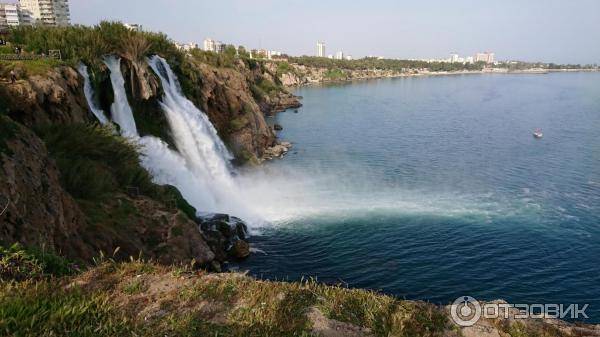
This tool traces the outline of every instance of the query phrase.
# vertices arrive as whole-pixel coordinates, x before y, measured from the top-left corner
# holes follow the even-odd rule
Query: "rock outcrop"
[[[12,85],[0,85],[0,102],[5,108],[9,108],[9,115],[12,119],[21,123],[28,127],[46,126],[52,124],[82,123],[92,121],[94,117],[89,109],[84,95],[81,77],[75,69],[63,65],[50,71],[44,76],[37,75],[19,81]]]
[[[246,225],[241,219],[224,214],[218,214],[198,219],[200,228],[203,236],[211,249],[215,254],[215,260],[218,262],[226,262],[229,258],[238,259],[243,259],[250,255],[250,247],[247,241],[248,235],[248,230]],[[213,264],[218,271],[220,271],[220,265]]]
[[[208,116],[235,155],[243,162],[261,156],[266,148],[272,146],[275,141],[275,136],[268,126],[263,113],[253,96],[250,86],[246,77],[242,72],[227,68],[216,68],[205,64],[197,63],[196,68],[201,72],[201,78],[193,98],[195,102]]]
[[[286,87],[290,87],[331,82],[339,82],[357,80],[384,78],[390,78],[409,75],[412,73],[389,70],[379,69],[332,69],[316,67],[311,67],[304,65],[290,63],[285,72],[278,72],[278,80]]]
[[[117,252],[115,258],[122,259],[140,255],[166,263],[195,262],[219,270],[221,263],[231,258],[245,258],[249,253],[245,225],[237,218],[226,219],[229,227],[209,225],[205,220],[202,226],[175,206],[147,195],[133,195],[115,191],[109,199],[95,202],[74,199],[61,184],[61,173],[47,149],[44,142],[34,131],[54,125],[87,124],[95,121],[83,93],[83,79],[74,69],[64,66],[52,70],[44,76],[33,76],[20,80],[16,84],[0,83],[1,118],[0,155],[0,244],[19,242],[27,246],[41,247],[69,257],[89,261],[100,253],[109,254]],[[236,153],[255,159],[276,143],[274,134],[265,121],[263,111],[251,93],[252,74],[230,69],[214,68],[204,64],[195,64],[203,77],[194,87],[198,90],[196,98]],[[141,133],[157,135],[169,142],[169,131],[158,101],[162,95],[158,80],[146,65],[125,60],[122,64],[128,97]],[[101,105],[106,109],[110,106],[112,88],[101,66],[94,82]]]
[[[49,159],[45,145],[34,133],[7,117],[0,115],[0,205],[4,211],[0,218],[0,241],[9,244],[17,241],[29,246],[42,247],[74,257],[90,258],[94,253],[94,247],[85,244],[80,230],[87,228],[85,217],[72,197],[61,188],[59,180],[59,173],[53,161]]]
[[[93,203],[76,201],[61,186],[59,170],[49,155],[44,142],[31,131],[8,117],[0,115],[0,205],[0,210],[4,210],[0,216],[0,242],[7,244],[18,242],[30,247],[41,247],[71,258],[89,261],[102,251],[108,255],[119,248],[117,257],[123,259],[140,255],[166,263],[185,262],[193,260],[202,265],[209,265],[216,256],[207,245],[195,222],[178,209],[146,196],[131,196],[117,193],[109,200],[103,200]],[[101,215],[99,220],[93,215]]]

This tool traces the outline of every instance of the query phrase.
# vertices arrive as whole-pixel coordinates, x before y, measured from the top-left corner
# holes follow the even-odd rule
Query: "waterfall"
[[[118,124],[121,130],[121,134],[127,137],[134,138],[138,137],[138,134],[135,122],[131,108],[127,100],[127,96],[124,88],[125,82],[120,67],[121,59],[115,56],[106,56],[104,62],[110,71],[110,77],[114,93],[114,101],[111,107],[112,120]]]
[[[230,173],[229,160],[233,158],[219,137],[214,127],[206,115],[202,112],[182,94],[179,84],[168,63],[157,55],[149,59],[149,65],[160,78],[164,92],[164,96],[161,102],[161,106],[168,120],[177,147],[190,166],[189,168],[198,174],[214,180],[222,188],[231,188],[234,184]]]
[[[168,64],[157,56],[147,61],[161,80],[165,94],[160,103],[178,151],[171,148],[161,139],[151,136],[139,137],[131,107],[128,102],[124,86],[125,82],[120,67],[120,59],[110,55],[103,60],[109,69],[115,99],[111,107],[112,120],[121,127],[121,134],[141,146],[141,155],[142,165],[152,173],[155,182],[159,184],[169,184],[178,188],[186,200],[200,212],[210,213],[214,212],[231,214],[256,222],[258,218],[241,200],[239,188],[233,178],[229,162],[232,156],[218,136],[216,131],[206,115],[183,96],[177,79]],[[93,102],[88,99],[91,109]]]
[[[157,55],[148,60],[149,65],[160,79],[164,93],[160,104],[169,124],[174,141],[185,166],[185,172],[180,171],[176,175],[172,170],[168,173],[163,161],[153,160],[148,156],[148,166],[159,182],[172,184],[178,187],[186,199],[200,210],[205,211],[228,213],[248,218],[257,218],[242,202],[239,189],[233,178],[229,162],[233,157],[219,137],[216,130],[206,115],[184,96],[176,76],[166,61]],[[209,196],[211,202],[207,207],[206,200]],[[167,150],[154,148],[160,152]],[[187,180],[194,180],[191,185]],[[178,179],[179,183],[171,183]]]
[[[84,63],[80,63],[78,70],[84,79],[84,91],[87,102],[93,114],[94,114],[101,124],[106,125],[110,123],[107,117],[105,116],[104,111],[97,107],[93,100],[93,90],[89,76],[88,69]]]

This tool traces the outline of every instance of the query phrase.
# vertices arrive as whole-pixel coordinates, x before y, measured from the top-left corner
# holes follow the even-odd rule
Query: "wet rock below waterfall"
[[[241,219],[224,214],[216,214],[204,217],[198,219],[200,229],[207,243],[215,255],[215,261],[221,263],[226,262],[229,258],[240,259],[247,257],[250,252],[250,246],[247,241],[248,237],[247,226]],[[220,268],[213,268],[220,272]]]
[[[291,148],[291,143],[287,142],[282,142],[280,143],[275,145],[265,150],[265,151],[261,160],[261,161],[272,160],[276,158],[281,158],[286,154],[288,153],[290,148]]]
[[[237,240],[239,241],[235,241],[230,251],[231,255],[236,258],[241,259],[248,257],[250,254],[250,247],[249,243],[243,240]]]

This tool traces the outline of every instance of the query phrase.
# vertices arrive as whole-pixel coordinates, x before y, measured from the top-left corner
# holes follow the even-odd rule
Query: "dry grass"
[[[368,328],[377,335],[408,336],[414,332],[421,336],[441,336],[446,327],[446,321],[434,317],[443,316],[441,309],[431,305],[406,302],[372,292],[327,286],[311,281],[299,283],[273,282],[256,280],[243,274],[210,274],[193,270],[186,266],[166,267],[138,261],[120,264],[109,261],[73,278],[45,280],[34,283],[19,283],[19,298],[14,297],[13,285],[0,287],[0,305],[11,310],[0,310],[0,331],[17,335],[24,331],[28,333],[24,326],[35,323],[18,313],[23,310],[36,317],[35,324],[51,329],[55,322],[54,318],[34,313],[39,310],[43,312],[47,306],[48,296],[59,304],[73,306],[70,318],[89,315],[96,317],[94,321],[82,321],[99,331],[98,335],[110,335],[116,331],[134,331],[140,335],[159,336],[169,335],[252,336],[307,336],[314,335],[311,322],[307,315],[311,309],[318,308],[328,318]],[[18,318],[25,319],[25,325],[5,324]],[[420,322],[420,315],[427,319]],[[57,293],[53,289],[63,289]],[[82,307],[88,308],[79,312]]]
[[[141,261],[121,263],[106,260],[98,266],[76,276],[59,279],[0,284],[0,334],[19,336],[31,336],[44,335],[42,331],[51,331],[55,335],[78,336],[106,336],[123,335],[158,336],[316,336],[310,313],[316,310],[338,327],[351,327],[355,336],[455,336],[446,314],[441,308],[427,303],[405,301],[371,291],[324,285],[313,281],[290,283],[257,280],[243,274],[211,274],[193,269],[189,266],[167,267]],[[497,328],[515,337],[534,336],[538,337],[567,336],[551,325],[531,322],[502,324],[498,323]]]

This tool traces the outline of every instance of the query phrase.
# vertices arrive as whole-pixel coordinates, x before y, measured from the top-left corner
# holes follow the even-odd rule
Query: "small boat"
[[[542,130],[540,129],[536,129],[533,133],[533,137],[537,139],[541,139],[543,136]]]

